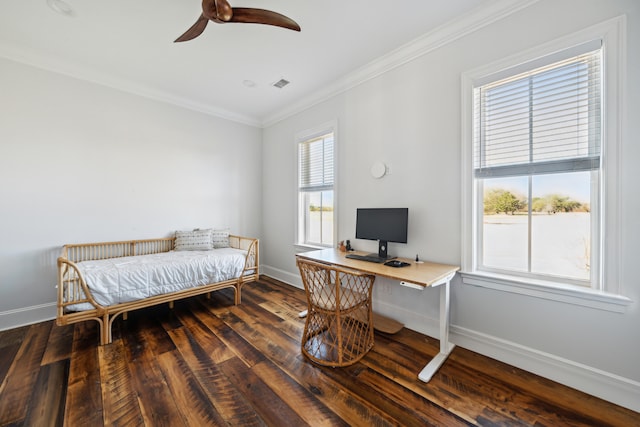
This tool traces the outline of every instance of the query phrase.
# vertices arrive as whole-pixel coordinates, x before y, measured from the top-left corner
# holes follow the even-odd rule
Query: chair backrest
[[[309,305],[325,310],[347,310],[371,298],[372,288],[375,279],[374,275],[299,258],[297,262],[305,289]]]

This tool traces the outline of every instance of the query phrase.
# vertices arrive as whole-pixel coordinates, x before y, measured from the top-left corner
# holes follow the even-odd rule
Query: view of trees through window
[[[528,212],[529,206],[526,196],[519,194],[515,194],[508,190],[497,188],[493,188],[486,192],[484,196],[484,213],[487,214],[493,213],[497,214],[502,213],[515,215],[514,214],[522,212]],[[536,197],[532,199],[531,210],[536,213],[541,213],[554,214],[564,212],[589,212],[589,205],[575,200],[568,196],[550,193],[540,197]]]
[[[507,178],[485,179],[483,195],[482,248],[484,267],[552,276],[559,276],[586,281],[590,279],[591,237],[592,225],[590,195],[591,172],[581,172]]]

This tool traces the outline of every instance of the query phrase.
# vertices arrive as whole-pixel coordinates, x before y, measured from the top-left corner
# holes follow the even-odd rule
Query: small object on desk
[[[396,260],[392,260],[384,263],[385,266],[396,267],[405,267],[410,265],[411,264],[402,261]]]
[[[350,240],[346,240],[346,251],[353,251],[353,248],[351,247]]]
[[[344,241],[340,241],[339,244],[339,250],[342,252],[346,252],[347,250],[345,244],[344,246]]]
[[[424,261],[420,261],[417,253],[416,255],[415,262],[418,264],[422,264],[423,262]]]

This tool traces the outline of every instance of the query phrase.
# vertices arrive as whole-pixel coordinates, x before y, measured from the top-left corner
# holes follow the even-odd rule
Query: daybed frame
[[[65,245],[58,260],[57,313],[56,324],[65,325],[88,320],[96,320],[100,326],[100,345],[112,343],[112,326],[116,317],[121,314],[126,319],[126,312],[167,302],[173,307],[173,301],[226,288],[233,288],[235,292],[235,305],[241,303],[241,289],[244,283],[257,280],[259,276],[258,239],[229,235],[230,247],[245,250],[247,254],[243,271],[239,277],[233,279],[146,298],[139,300],[107,306],[102,306],[95,301],[84,279],[75,264],[82,261],[152,254],[171,251],[174,247],[175,237],[154,239]],[[66,310],[68,306],[89,302],[94,308],[88,310],[75,312]]]

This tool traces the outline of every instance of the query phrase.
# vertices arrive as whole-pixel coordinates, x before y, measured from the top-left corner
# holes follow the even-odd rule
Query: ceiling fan
[[[296,31],[301,31],[300,26],[293,20],[281,14],[268,10],[253,8],[231,7],[227,0],[202,0],[202,14],[195,23],[182,35],[173,42],[181,42],[191,40],[200,35],[204,30],[209,20],[218,23],[249,23],[262,24],[276,26]]]

